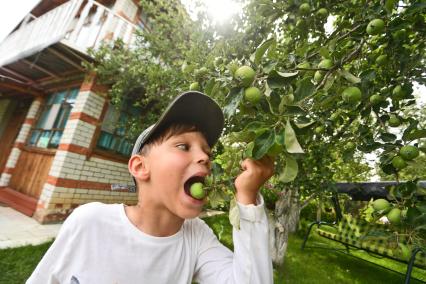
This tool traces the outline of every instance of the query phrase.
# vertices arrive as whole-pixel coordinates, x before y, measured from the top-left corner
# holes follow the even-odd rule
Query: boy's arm
[[[203,283],[273,283],[273,277],[272,263],[269,248],[268,220],[265,212],[263,198],[258,194],[260,186],[273,175],[273,161],[269,156],[257,161],[247,159],[242,162],[243,171],[237,178],[235,182],[240,219],[240,229],[233,228],[234,255],[218,242],[212,231],[204,232],[204,238],[197,264],[196,279]]]

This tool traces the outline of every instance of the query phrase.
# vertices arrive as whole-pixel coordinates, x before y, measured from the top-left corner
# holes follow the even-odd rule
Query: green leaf
[[[328,91],[333,85],[336,77],[333,73],[332,75],[328,76],[328,78],[327,78],[323,88],[323,91]]]
[[[275,38],[272,38],[265,41],[261,44],[258,47],[255,52],[251,55],[250,60],[254,62],[257,66],[259,64],[263,56],[267,50],[271,45],[271,44],[275,43]]]
[[[253,157],[253,153],[254,145],[255,147],[254,141],[252,141],[248,143],[244,152],[244,156],[247,157],[251,157],[249,158]]]
[[[283,95],[280,102],[278,109],[280,114],[282,114],[285,110],[286,106],[294,104],[293,103],[294,99],[294,95],[290,93],[291,94],[285,95]]]
[[[295,122],[295,125],[300,129],[307,127],[315,123],[315,121],[309,121],[311,122],[301,123]]]
[[[283,172],[280,176],[279,179],[280,181],[285,183],[293,181],[296,177],[298,172],[298,164],[296,160],[292,157],[290,156],[286,156],[286,162],[285,167]]]
[[[274,144],[275,140],[275,133],[273,130],[267,129],[269,130],[265,132],[255,139],[254,143],[253,156],[254,159],[259,159],[263,157],[268,151],[270,147]]]
[[[215,80],[214,79],[210,79],[212,80],[209,80],[204,89],[205,94],[209,96],[212,96],[212,91],[214,88],[216,84]]]
[[[256,135],[255,134],[253,131],[241,131],[239,132],[233,132],[229,134],[228,138],[231,143],[240,142],[248,142],[253,141]]]
[[[329,59],[330,57],[330,56],[328,48],[324,47],[321,47],[319,51],[319,54],[323,57]]]
[[[396,135],[389,133],[382,133],[380,136],[381,139],[385,142],[392,142],[397,139]]]
[[[287,73],[277,72],[276,70],[272,70],[268,75],[267,82],[268,86],[272,89],[274,89],[281,88],[290,83],[293,77],[295,77],[294,73]],[[280,73],[284,75],[286,76],[284,76],[280,75]]]
[[[232,117],[235,113],[238,106],[243,97],[243,89],[237,88],[235,88],[231,90],[227,98],[229,102],[227,104],[224,108],[223,110],[226,117],[228,118]]]
[[[360,83],[361,81],[361,79],[355,76],[348,71],[346,70],[338,70],[338,73],[348,81],[354,84]]]
[[[239,210],[235,196],[231,201],[230,203],[230,207],[229,218],[231,225],[238,230],[240,229],[240,217]]]
[[[257,131],[257,130],[262,128],[265,127],[265,124],[261,122],[257,121],[253,121],[253,122],[248,123],[244,129],[246,131]]]
[[[265,85],[265,96],[269,97],[271,95],[272,91],[267,82]]]
[[[266,62],[268,63],[263,64],[263,71],[267,74],[268,74],[275,69],[275,68],[277,64],[277,62],[275,61],[269,61],[271,62]]]
[[[294,94],[295,98],[295,101],[299,101],[313,94],[314,90],[315,92],[315,87],[312,83],[310,78],[305,78],[297,82],[297,87]]]
[[[404,133],[403,137],[401,138],[405,141],[413,140],[417,139],[424,138],[426,137],[426,129],[422,129],[424,130],[416,130],[411,132],[407,134]]]
[[[213,208],[217,208],[224,200],[221,194],[220,195],[221,190],[215,189],[210,192],[208,196],[208,200],[210,204]]]
[[[299,114],[306,115],[307,113],[304,109],[297,105],[289,105],[285,107],[284,114],[287,115],[297,115]]]
[[[289,120],[288,119],[285,128],[285,144],[286,148],[289,153],[304,153],[304,152],[300,145],[298,141],[295,133],[291,125]]]
[[[282,72],[276,71],[277,74],[284,78],[288,78],[296,76],[299,72],[298,71],[294,72]]]
[[[385,5],[384,5],[386,10],[388,13],[392,13],[393,9],[395,5],[398,1],[399,0],[386,0]]]

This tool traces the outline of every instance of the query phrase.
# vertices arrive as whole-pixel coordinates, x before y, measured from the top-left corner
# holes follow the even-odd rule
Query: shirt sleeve
[[[260,194],[256,205],[245,205],[237,203],[239,209],[240,219],[240,229],[233,228],[234,254],[219,242],[211,229],[206,224],[202,230],[201,242],[196,267],[194,280],[200,283],[239,283],[262,284],[273,283],[273,277],[272,262],[270,254],[269,245],[268,220],[265,212],[263,199]]]
[[[78,208],[68,217],[61,227],[56,239],[47,251],[35,269],[30,277],[26,282],[28,284],[56,284],[63,283],[62,279],[70,279],[66,282],[72,283],[70,281],[72,276],[69,275],[69,270],[72,258],[72,251],[75,246],[75,241],[77,233],[76,231],[77,227],[76,224],[77,214]]]

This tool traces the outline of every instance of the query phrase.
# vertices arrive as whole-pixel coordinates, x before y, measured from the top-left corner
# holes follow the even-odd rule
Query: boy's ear
[[[147,161],[145,157],[141,155],[133,155],[129,160],[128,165],[128,169],[132,176],[136,177],[134,178],[136,179],[145,181],[149,179],[149,169]]]

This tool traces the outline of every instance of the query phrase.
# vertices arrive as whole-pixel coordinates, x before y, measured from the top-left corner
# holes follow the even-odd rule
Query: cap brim
[[[204,134],[208,144],[211,147],[217,142],[222,132],[224,124],[224,118],[222,110],[216,102],[211,98],[200,92],[190,91],[177,96],[169,105],[157,122],[145,130],[138,138],[133,149],[132,154],[138,153],[146,142],[159,130],[167,128],[170,125],[176,123],[182,123],[194,125]]]

